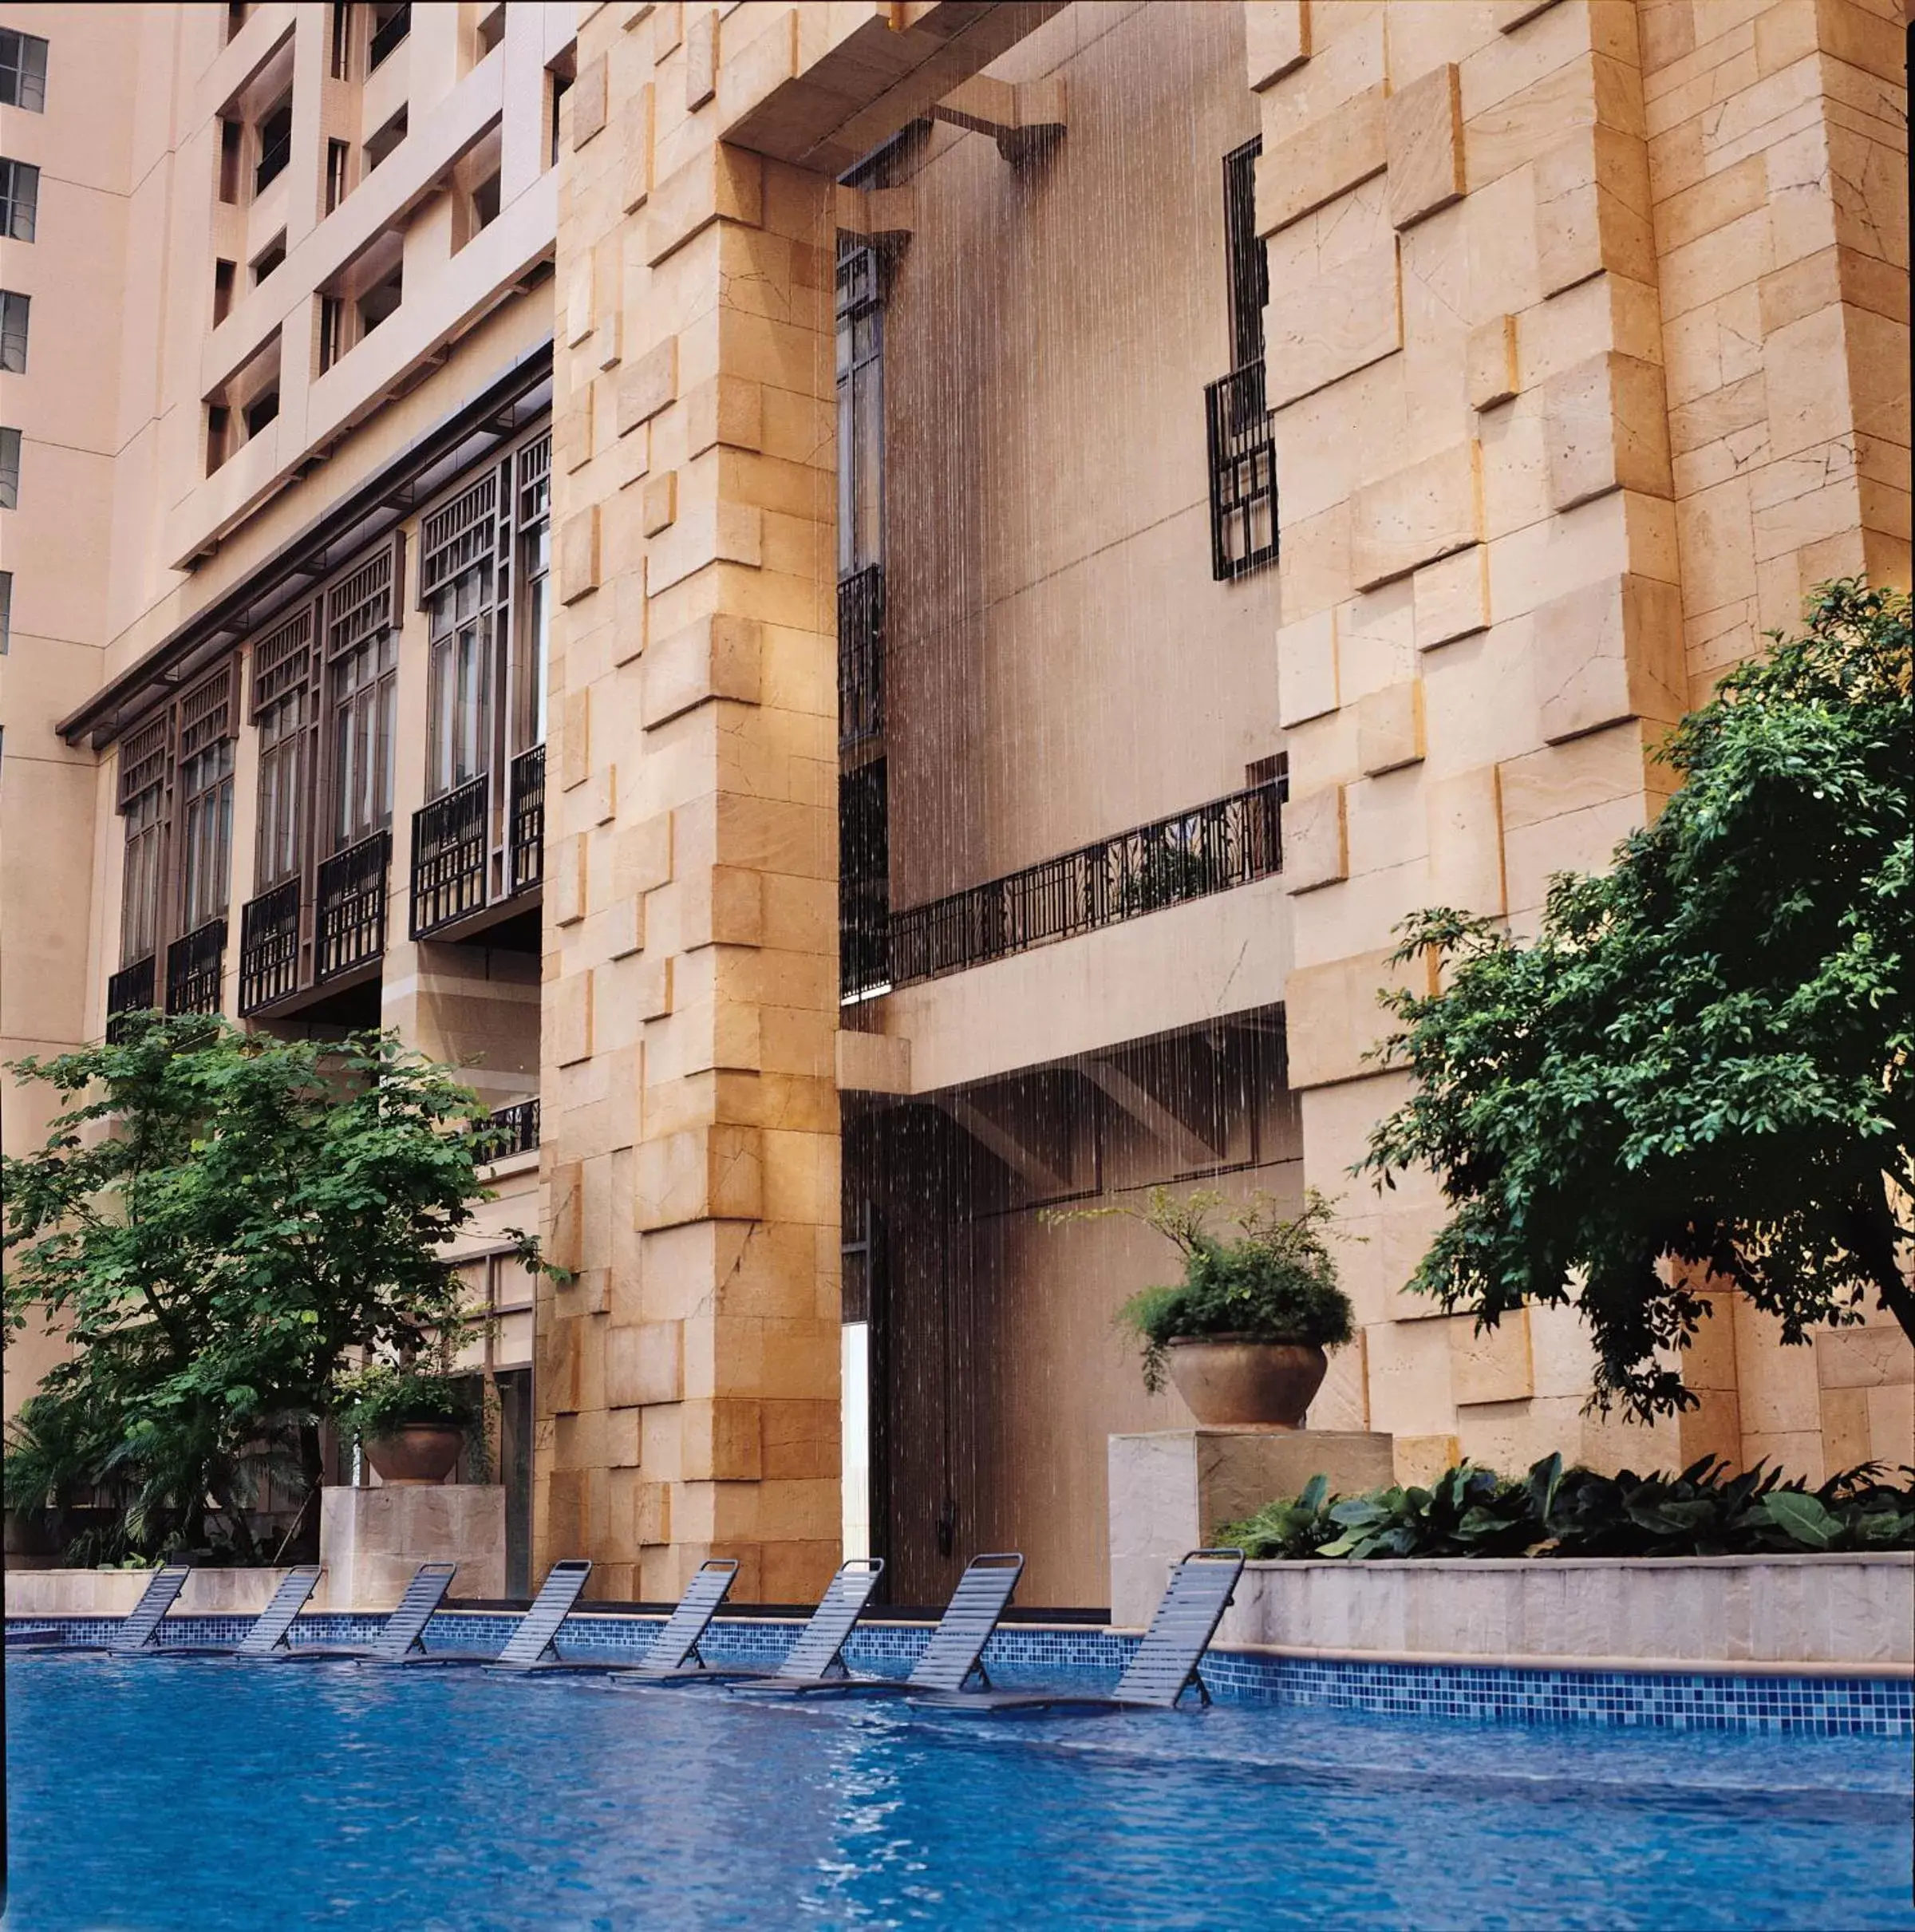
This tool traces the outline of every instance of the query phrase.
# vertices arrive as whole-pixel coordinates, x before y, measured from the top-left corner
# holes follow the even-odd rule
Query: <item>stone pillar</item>
[[[543,1058],[548,1252],[575,1278],[540,1290],[535,1349],[535,1567],[571,1555],[592,1558],[598,1596],[669,1598],[708,1555],[736,1557],[741,1600],[815,1598],[837,1562],[839,1527],[835,566],[834,231],[831,178],[729,146],[718,138],[717,13],[672,6],[600,8],[582,26],[565,115],[555,342],[555,583]]]

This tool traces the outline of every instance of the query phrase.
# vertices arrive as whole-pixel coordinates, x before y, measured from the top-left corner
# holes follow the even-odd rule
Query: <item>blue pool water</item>
[[[517,1681],[464,1669],[407,1672],[15,1653],[6,1661],[13,1888],[7,1932],[206,1932],[251,1927],[433,1928],[982,1926],[1253,1926],[1912,1928],[1909,1744],[1868,1739],[1498,1728],[1262,1705],[1073,1720],[933,1719],[890,1705],[765,1708],[710,1689],[610,1694],[590,1677]]]

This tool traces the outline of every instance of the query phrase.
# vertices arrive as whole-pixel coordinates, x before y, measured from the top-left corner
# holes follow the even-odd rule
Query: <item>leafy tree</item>
[[[1858,1322],[1871,1293],[1915,1338],[1915,1296],[1900,1265],[1911,1238],[1915,929],[1910,812],[1915,774],[1909,596],[1844,582],[1814,594],[1804,637],[1735,672],[1672,733],[1661,754],[1684,780],[1653,824],[1624,840],[1608,874],[1554,880],[1538,938],[1520,944],[1487,922],[1436,909],[1405,923],[1400,960],[1435,952],[1444,968],[1439,991],[1386,997],[1402,1024],[1384,1051],[1416,1077],[1416,1094],[1375,1129],[1360,1167],[1383,1182],[1419,1163],[1434,1171],[1452,1211],[1410,1286],[1487,1324],[1525,1302],[1575,1304],[1589,1322],[1597,1354],[1594,1402],[1646,1418],[1692,1405],[1670,1353],[1687,1346],[1708,1306],[1696,1283],[1707,1269],[1780,1319],[1784,1341],[1800,1343],[1813,1323]]]
[[[220,1018],[130,1016],[114,1041],[13,1068],[18,1076],[50,1084],[66,1100],[38,1152],[4,1160],[6,1330],[17,1332],[36,1309],[73,1347],[35,1400],[33,1434],[38,1443],[99,1444],[101,1480],[132,1484],[133,1541],[203,1543],[209,1499],[241,1556],[254,1554],[244,1510],[248,1472],[284,1440],[288,1423],[326,1414],[336,1404],[352,1349],[409,1359],[458,1322],[459,1283],[445,1263],[443,1243],[467,1223],[479,1199],[474,1096],[446,1071],[376,1032],[332,1045],[247,1035]]]

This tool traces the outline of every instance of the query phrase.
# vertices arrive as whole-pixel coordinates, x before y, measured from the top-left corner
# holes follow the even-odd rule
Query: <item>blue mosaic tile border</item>
[[[1212,1694],[1231,1702],[1328,1706],[1389,1716],[1525,1725],[1577,1725],[1904,1738],[1915,1736],[1915,1684],[1909,1677],[1746,1676],[1725,1671],[1655,1672],[1540,1668],[1520,1665],[1457,1665],[1289,1657],[1213,1649],[1202,1667]],[[1093,1629],[1009,1626],[994,1634],[984,1655],[994,1681],[1009,1685],[1093,1677],[1108,1684],[1131,1655],[1138,1639]],[[571,1619],[559,1649],[566,1661],[620,1662],[648,1645],[661,1620],[640,1615],[584,1615]],[[772,1664],[782,1657],[799,1626],[795,1620],[720,1620],[703,1646],[708,1661]],[[847,1645],[846,1659],[859,1673],[902,1676],[923,1649],[928,1626],[863,1623]],[[435,1616],[425,1635],[429,1651],[496,1655],[517,1625],[515,1614],[448,1612]],[[382,1619],[368,1613],[321,1613],[301,1617],[294,1630],[301,1644],[351,1646],[369,1642]],[[251,1623],[249,1616],[174,1616],[160,1626],[164,1646],[235,1644]],[[10,1633],[56,1630],[65,1642],[104,1646],[118,1626],[116,1618],[9,1619]]]

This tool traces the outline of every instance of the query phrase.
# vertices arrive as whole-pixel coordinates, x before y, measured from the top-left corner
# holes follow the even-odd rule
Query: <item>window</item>
[[[0,158],[0,239],[31,243],[35,239],[39,169],[36,165]]]
[[[0,570],[0,654],[6,654],[10,646],[10,614],[12,577],[10,571]]]
[[[308,608],[261,642],[255,654],[253,703],[259,746],[259,784],[255,869],[257,892],[263,892],[299,875],[304,865],[306,813],[311,759],[313,614]]]
[[[543,743],[546,736],[547,668],[550,626],[550,432],[519,452],[518,520],[524,610],[519,656],[522,667],[516,704],[518,743],[521,749]]]
[[[219,259],[215,260],[213,298],[213,323],[216,328],[231,312],[235,283],[236,264],[230,259]]]
[[[472,232],[476,233],[488,227],[498,215],[500,205],[500,176],[496,171],[476,185],[472,192]]]
[[[368,290],[358,301],[361,337],[369,334],[401,306],[402,294],[402,266],[395,266],[389,275]]]
[[[226,38],[229,44],[238,34],[245,24],[250,9],[245,0],[229,0],[227,13]]]
[[[559,157],[561,132],[560,108],[563,100],[572,85],[572,76],[555,69],[551,70],[548,140],[548,166],[556,166]]]
[[[489,768],[492,741],[492,669],[494,632],[494,541],[497,478],[489,474],[425,520],[421,530],[421,579],[429,615],[427,796],[434,799],[464,784]]]
[[[24,373],[27,365],[28,332],[30,299],[26,294],[0,290],[0,370]]]
[[[1255,164],[1262,149],[1261,136],[1226,155],[1224,162],[1225,227],[1233,369],[1240,369],[1262,358],[1264,350],[1263,312],[1268,300],[1267,248],[1257,233],[1255,215]]]
[[[401,107],[365,144],[365,171],[369,175],[390,154],[405,137],[408,132],[409,117],[408,108]]]
[[[239,201],[243,140],[243,126],[236,120],[222,119],[220,122],[220,152],[218,198],[223,204],[235,205]]]
[[[1261,138],[1245,144],[1223,157],[1224,231],[1231,362],[1230,373],[1206,386],[1213,578],[1222,582],[1239,578],[1278,556],[1278,539],[1274,440],[1265,400],[1262,316],[1269,291],[1266,247],[1256,232],[1254,176]]]
[[[44,112],[48,42],[43,38],[0,28],[0,105],[34,112]]]
[[[165,794],[170,738],[171,718],[163,717],[136,732],[121,748],[118,806],[126,824],[122,887],[121,966],[124,967],[154,954],[158,939],[165,828]]]
[[[329,214],[337,209],[346,197],[348,191],[349,144],[342,140],[330,139],[327,146],[325,209]]]
[[[227,408],[224,405],[213,404],[207,407],[207,475],[211,476],[222,466],[227,457],[230,419]]]
[[[502,42],[504,33],[506,8],[502,0],[501,3],[496,6],[476,24],[476,41],[478,58],[482,60]]]
[[[338,851],[389,824],[392,810],[393,743],[396,718],[397,636],[392,624],[393,552],[381,551],[332,592],[329,602],[329,648],[334,660],[330,667],[333,845]]]
[[[375,4],[372,9],[373,30],[369,47],[368,73],[377,69],[409,35],[411,6],[405,0],[397,4]]]
[[[283,171],[290,159],[293,113],[292,98],[289,93],[267,111],[259,123],[260,156],[255,172],[254,192],[258,196]]]
[[[867,567],[882,563],[883,553],[882,457],[883,451],[882,334],[881,265],[875,249],[847,236],[841,241],[836,274],[839,575],[841,580]]]
[[[334,0],[331,14],[330,71],[333,79],[342,81],[348,78],[351,35],[352,10],[350,0]]]
[[[189,933],[226,913],[229,880],[234,763],[231,669],[221,671],[181,703],[177,783],[180,797],[182,826],[180,868],[182,931]]]
[[[17,508],[21,468],[22,433],[18,429],[0,428],[0,509]]]
[[[286,257],[286,234],[282,230],[251,264],[253,282],[255,286],[267,279],[283,263]]]
[[[279,392],[276,385],[248,404],[243,413],[248,441],[258,435],[276,419],[279,408]]]
[[[344,333],[345,310],[343,299],[335,296],[321,297],[319,315],[318,367],[321,374],[331,368],[345,352]]]

